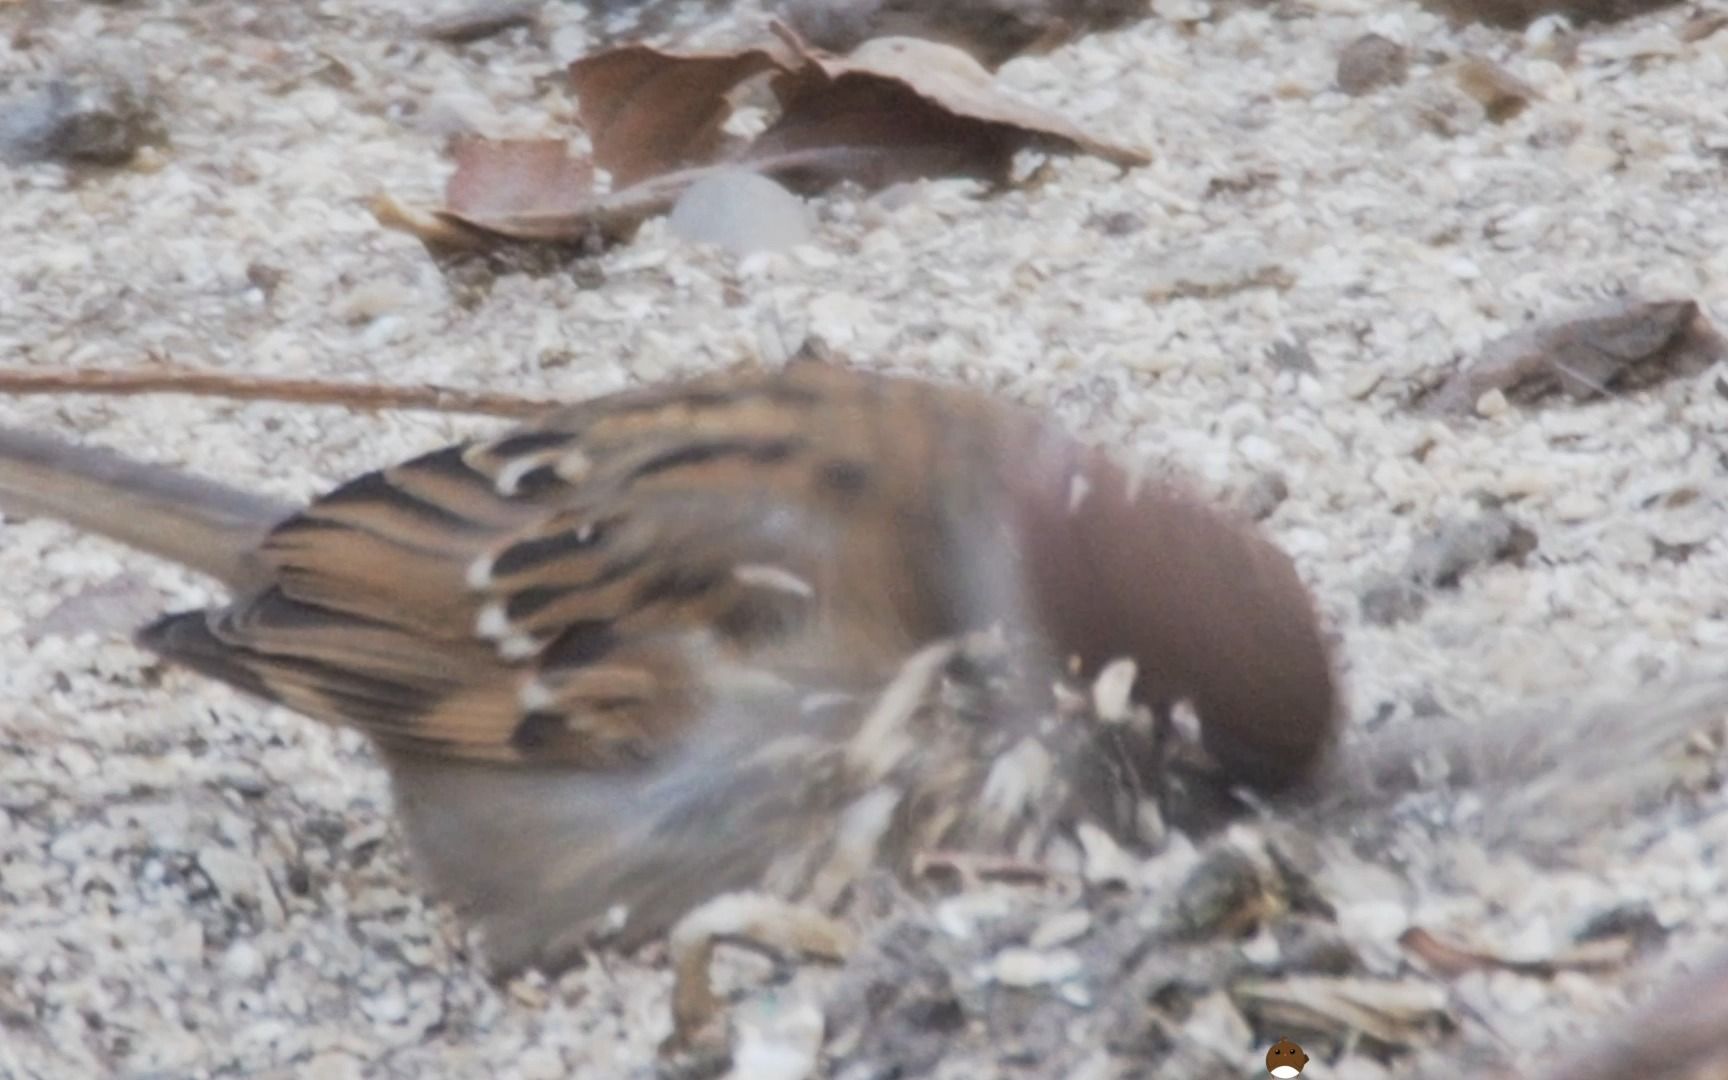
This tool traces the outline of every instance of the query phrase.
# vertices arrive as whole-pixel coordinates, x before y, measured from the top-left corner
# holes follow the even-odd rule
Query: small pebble
[[[1406,50],[1400,45],[1381,35],[1370,33],[1357,38],[1340,53],[1335,78],[1340,89],[1353,96],[1361,96],[1379,88],[1403,83],[1408,75],[1409,60]]]
[[[550,1047],[528,1047],[515,1060],[516,1069],[522,1080],[560,1080],[570,1075],[570,1071],[559,1053]]]
[[[239,980],[248,980],[257,976],[264,968],[263,960],[258,950],[249,943],[241,942],[229,948],[223,956],[222,965],[224,974]]]
[[[228,849],[217,847],[208,847],[198,853],[198,864],[220,894],[229,901],[257,896],[259,874],[257,864],[251,859]]]
[[[1084,853],[1084,877],[1088,883],[1096,886],[1130,881],[1134,878],[1137,867],[1136,860],[1130,855],[1104,830],[1091,822],[1083,822],[1075,829]]]
[[[15,163],[36,160],[54,160],[69,164],[116,166],[128,163],[143,146],[160,141],[166,136],[153,102],[131,81],[106,72],[92,72],[52,81],[31,96],[0,105],[0,161]]]
[[[751,171],[729,169],[704,177],[684,191],[670,213],[669,224],[673,232],[692,242],[713,244],[735,255],[786,249],[810,241],[809,215],[803,200],[774,181]]]
[[[1189,23],[1205,21],[1211,13],[1210,5],[1203,0],[1153,0],[1152,7],[1154,13],[1160,17],[1174,22]]]
[[[1039,950],[1024,948],[1007,948],[996,956],[991,968],[991,978],[1001,985],[1023,988],[1060,983],[1078,976],[1084,968],[1079,955],[1067,949]]]
[[[1046,918],[1028,938],[1028,946],[1035,950],[1045,950],[1068,944],[1085,936],[1092,928],[1092,916],[1085,908],[1074,908]]]
[[[1573,491],[1563,495],[1553,503],[1553,510],[1556,517],[1562,521],[1576,523],[1591,520],[1600,516],[1605,512],[1605,505],[1592,494],[1581,491]]]
[[[1372,367],[1364,366],[1351,373],[1346,379],[1343,388],[1344,395],[1353,400],[1363,400],[1372,394],[1384,377],[1382,371]]]
[[[1105,665],[1095,680],[1093,686],[1093,705],[1099,719],[1107,723],[1120,723],[1127,720],[1131,715],[1133,688],[1138,675],[1137,665],[1132,659],[1119,658]]]

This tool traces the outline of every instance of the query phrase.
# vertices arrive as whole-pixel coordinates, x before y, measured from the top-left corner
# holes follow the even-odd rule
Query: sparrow
[[[920,725],[919,697],[965,650],[954,644],[996,627],[1037,645],[1021,654],[1032,682],[1132,661],[1134,700],[1159,709],[1184,700],[1198,713],[1201,745],[1229,779],[1272,792],[1309,782],[1327,759],[1339,725],[1335,675],[1313,603],[1290,559],[1256,531],[1168,480],[1141,475],[1030,412],[978,391],[809,361],[771,372],[731,372],[613,394],[561,408],[497,437],[461,443],[354,478],[302,507],[36,432],[0,428],[0,511],[57,518],[215,577],[230,593],[226,605],[162,616],[136,638],[162,658],[314,719],[364,732],[388,771],[405,836],[426,882],[470,921],[499,970],[568,965],[601,927],[623,947],[651,939],[703,904],[744,889],[835,899],[845,888],[835,869],[870,859],[874,840],[919,820],[942,823],[916,836],[942,840],[973,799],[1012,815],[1036,814],[1039,792],[969,758],[987,745],[1030,761],[1029,734],[976,716],[958,740]]]

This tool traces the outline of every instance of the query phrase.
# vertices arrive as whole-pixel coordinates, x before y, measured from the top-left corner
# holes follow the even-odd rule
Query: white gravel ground
[[[163,358],[228,370],[458,385],[572,398],[781,352],[811,331],[855,361],[998,387],[1106,441],[1179,464],[1219,491],[1276,470],[1290,493],[1266,524],[1301,564],[1338,631],[1357,721],[1467,723],[1554,698],[1616,696],[1720,668],[1728,633],[1726,399],[1713,372],[1591,405],[1559,404],[1446,423],[1416,417],[1403,401],[1412,386],[1523,323],[1624,293],[1689,297],[1728,327],[1728,30],[1683,43],[1686,7],[1585,33],[1573,57],[1532,35],[1452,29],[1411,3],[1334,0],[1235,9],[1184,26],[1157,19],[1003,69],[1014,91],[1157,155],[1131,175],[1090,159],[1059,160],[1038,185],[989,198],[956,182],[820,200],[813,245],[743,262],[677,242],[659,222],[598,260],[598,274],[502,275],[484,295],[451,287],[416,241],[379,229],[365,207],[374,192],[433,199],[446,172],[446,135],[563,132],[574,116],[553,59],[584,47],[573,5],[552,5],[539,42],[522,30],[460,50],[411,36],[420,5],[390,0],[247,6],[158,0],[119,4],[0,2],[0,87],[22,96],[56,71],[116,70],[151,87],[172,142],[131,170],[77,174],[54,164],[0,165],[0,363],[145,367]],[[41,521],[4,522],[0,541],[0,1076],[627,1076],[665,1033],[663,970],[623,961],[544,983],[492,987],[405,872],[382,779],[360,742],[152,664],[120,631],[149,612],[199,602],[205,588],[191,577]],[[300,498],[344,476],[495,426],[487,420],[159,398],[0,400],[0,422],[37,424]],[[1541,948],[1608,904],[1644,900],[1677,935],[1670,962],[1728,934],[1722,798],[1710,795],[1695,825],[1614,849],[1622,864],[1435,880],[1390,918]],[[1361,619],[1359,592],[1445,519],[1474,516],[1481,495],[1499,498],[1540,543],[1527,561],[1478,568],[1414,620],[1382,628]],[[1501,972],[1456,988],[1528,1062],[1620,1011],[1620,976],[1545,981]],[[1410,48],[1409,82],[1356,98],[1332,88],[1339,49],[1371,30]],[[1522,114],[1497,125],[1456,84],[1447,65],[1466,55],[1497,61],[1541,93]],[[1268,357],[1278,341],[1306,351],[1312,371],[1285,370]],[[996,1076],[985,1059],[942,1075]],[[1379,1075],[1362,1059],[1334,1075]]]

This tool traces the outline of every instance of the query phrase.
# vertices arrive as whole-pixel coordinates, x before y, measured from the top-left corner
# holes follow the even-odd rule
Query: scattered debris
[[[1424,398],[1420,406],[1430,414],[1470,413],[1485,394],[1498,389],[1511,400],[1527,404],[1559,390],[1574,400],[1584,400],[1680,374],[1696,373],[1709,366],[1720,352],[1720,340],[1701,317],[1698,305],[1691,300],[1655,301],[1621,301],[1562,320],[1519,331],[1489,345],[1475,362],[1461,368]]]
[[[1348,95],[1361,96],[1383,87],[1399,85],[1407,79],[1409,66],[1408,54],[1403,46],[1379,34],[1369,33],[1354,40],[1340,53],[1335,78],[1338,87]]]
[[[1364,618],[1377,625],[1391,625],[1418,617],[1425,609],[1432,590],[1455,587],[1464,574],[1475,567],[1497,561],[1520,561],[1538,546],[1535,534],[1500,510],[1490,510],[1473,519],[1440,522],[1431,535],[1416,544],[1399,572],[1374,580],[1362,591],[1360,603]]]
[[[715,948],[724,942],[739,942],[763,949],[832,962],[841,960],[856,945],[853,933],[846,926],[816,911],[759,893],[750,892],[720,894],[683,916],[669,933],[668,950],[674,973],[672,1008],[674,1020],[673,1032],[661,1049],[667,1053],[676,1053],[705,1042],[710,1024],[721,1016],[721,1004],[713,989],[711,970]]]
[[[1342,1046],[1361,1039],[1383,1053],[1410,1049],[1428,1043],[1455,1025],[1444,988],[1425,981],[1352,977],[1303,976],[1276,980],[1248,980],[1233,986],[1230,996],[1260,1029],[1303,1033],[1305,1046],[1312,1042]]]
[[[1178,925],[1185,934],[1207,936],[1236,935],[1286,911],[1288,904],[1281,878],[1270,863],[1264,863],[1231,845],[1225,844],[1210,852],[1178,888],[1176,899]]]

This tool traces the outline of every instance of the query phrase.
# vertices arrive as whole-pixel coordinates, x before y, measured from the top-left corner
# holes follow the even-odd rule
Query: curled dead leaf
[[[432,247],[456,251],[478,249],[487,246],[488,239],[483,231],[439,211],[405,204],[387,193],[379,193],[369,201],[368,208],[378,222],[387,228],[407,233]]]
[[[960,49],[914,38],[880,38],[865,43],[844,60],[825,59],[816,52],[806,56],[833,81],[852,75],[902,83],[959,128],[981,123],[997,129],[993,134],[1007,143],[1041,142],[1056,148],[1086,153],[1125,168],[1147,164],[1151,157],[1142,151],[1095,137],[1062,116],[1005,94],[986,70]],[[800,102],[806,111],[817,111],[820,103]]]
[[[570,213],[592,199],[595,172],[589,163],[572,158],[564,142],[556,139],[493,140],[468,137],[457,140],[452,148],[457,168],[446,185],[445,200],[448,211],[471,220],[504,220]]]
[[[578,60],[569,69],[593,148],[592,162],[571,158],[561,140],[464,140],[455,146],[456,167],[442,210],[418,211],[385,197],[373,203],[380,223],[411,232],[429,243],[472,247],[507,239],[555,241],[623,238],[646,218],[666,211],[686,187],[720,169],[747,168],[809,193],[846,180],[872,187],[936,176],[966,176],[997,184],[1008,181],[1014,153],[1027,146],[1092,154],[1126,168],[1150,160],[1144,152],[1096,137],[1065,118],[1004,93],[986,70],[960,49],[913,39],[876,39],[843,59],[811,48],[777,24],[778,43],[736,51],[680,54],[631,44]],[[780,114],[760,135],[744,144],[729,144],[723,133],[739,85],[766,73]],[[612,174],[612,190],[600,191],[595,184],[595,166]]]
[[[457,250],[483,249],[502,240],[572,242],[596,238],[610,242],[627,238],[643,220],[669,209],[683,190],[715,169],[701,168],[666,174],[611,192],[596,190],[590,163],[570,157],[563,140],[494,140],[470,137],[455,144],[456,169],[446,187],[446,206],[438,209],[413,208],[385,194],[374,197],[370,207],[376,219],[385,226],[410,233],[429,245]]]
[[[732,111],[726,96],[742,82],[766,71],[785,68],[794,61],[776,48],[754,48],[731,52],[677,54],[642,44],[630,44],[575,60],[567,71],[578,100],[581,119],[593,142],[595,163],[610,172],[618,188],[651,176],[716,160],[724,144],[722,126]]]
[[[1653,301],[1631,300],[1591,310],[1574,317],[1521,330],[1490,344],[1476,360],[1461,368],[1428,395],[1422,407],[1430,413],[1467,413],[1491,390],[1500,390],[1510,399],[1529,402],[1558,391],[1578,401],[1708,367],[1720,351],[1720,340],[1701,317],[1697,304],[1691,300]]]

